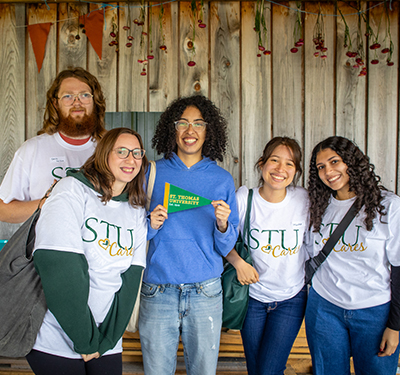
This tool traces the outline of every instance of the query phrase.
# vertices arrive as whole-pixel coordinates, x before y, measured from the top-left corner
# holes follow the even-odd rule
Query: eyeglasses
[[[128,158],[130,153],[132,153],[133,158],[137,160],[139,160],[143,158],[145,154],[145,150],[143,149],[135,148],[137,149],[130,150],[126,148],[122,147],[112,150],[117,154],[117,155],[120,159],[124,159]]]
[[[57,98],[66,106],[72,106],[74,102],[77,97],[81,104],[90,104],[92,101],[93,95],[87,92],[83,93],[75,94],[68,94],[64,95],[60,98]]]
[[[198,133],[200,133],[204,131],[207,125],[207,123],[203,121],[188,122],[184,120],[179,120],[175,122],[174,122],[176,130],[179,131],[185,131],[190,127],[188,126],[192,125],[193,130]]]

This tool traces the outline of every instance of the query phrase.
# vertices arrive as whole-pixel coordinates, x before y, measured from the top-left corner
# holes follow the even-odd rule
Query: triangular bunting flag
[[[103,10],[99,10],[97,11],[93,11],[86,15],[79,17],[80,23],[84,24],[85,33],[91,44],[93,48],[97,54],[100,60],[102,59],[102,40],[103,36],[104,16]]]
[[[165,182],[164,201],[163,206],[166,208],[168,213],[171,213],[199,207],[211,204],[212,201],[208,199],[202,197],[170,184]]]
[[[47,23],[44,23],[29,25],[27,27],[30,37],[38,68],[38,72],[40,72],[42,65],[44,57],[46,44],[48,35],[50,30],[51,22]]]

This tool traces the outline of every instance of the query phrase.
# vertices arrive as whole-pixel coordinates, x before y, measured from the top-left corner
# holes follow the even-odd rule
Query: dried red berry
[[[129,30],[131,28],[128,26],[123,26],[124,31],[125,30]]]
[[[369,47],[372,51],[373,50],[380,48],[382,46],[378,43],[375,43],[373,44]]]
[[[357,58],[356,61],[358,65],[364,65],[364,63],[362,59],[363,58]]]
[[[392,61],[387,61],[387,65],[389,66],[393,66],[394,64],[394,62]]]
[[[321,48],[322,53],[323,52],[326,52],[328,49],[325,47]],[[354,57],[354,56],[353,55],[353,57]]]
[[[126,42],[126,47],[130,48],[131,46],[132,48],[132,43],[128,42],[127,44]]]
[[[346,54],[347,57],[351,58],[353,54],[351,51],[347,51]]]
[[[166,45],[161,45],[159,48],[164,51],[167,49]]]
[[[323,59],[326,59],[327,57],[327,55],[321,55],[322,60]]]
[[[319,52],[315,52],[314,55],[315,57],[319,57]]]
[[[146,32],[142,32],[142,35],[147,36],[147,33]]]
[[[266,50],[262,53],[265,55],[270,55],[271,53],[271,51],[270,50]]]
[[[202,23],[201,22],[198,26],[200,27],[198,28],[206,28],[206,24]]]
[[[138,59],[138,63],[143,63],[143,60],[142,59]]]
[[[134,37],[130,35],[126,38],[131,41],[132,40],[134,40]]]
[[[149,55],[147,56],[148,60],[150,60],[154,59],[154,56],[153,55]]]
[[[197,64],[193,61],[189,61],[187,65],[190,67],[192,67],[196,65]]]
[[[142,76],[146,76],[147,75],[146,71],[143,71],[139,74]]]
[[[385,54],[390,52],[390,49],[388,48],[384,48],[384,50],[383,48],[381,52]]]
[[[379,60],[375,59],[371,61],[371,64],[375,65],[379,63]]]
[[[116,34],[114,32],[110,32],[110,36],[114,38],[116,37]]]
[[[263,56],[259,53],[258,52],[257,57],[260,57]]]
[[[138,24],[139,20],[138,22],[138,19],[134,19],[133,23],[134,22],[136,24]]]
[[[290,49],[290,52],[293,53],[297,53],[298,52],[298,48],[294,47]]]
[[[265,51],[265,47],[264,47],[261,45],[259,45],[258,48],[260,51]]]

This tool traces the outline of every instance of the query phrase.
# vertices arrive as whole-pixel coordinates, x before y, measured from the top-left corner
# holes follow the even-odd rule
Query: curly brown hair
[[[380,184],[380,177],[374,173],[375,166],[370,163],[369,157],[362,152],[353,142],[343,137],[337,136],[332,136],[317,144],[314,148],[311,155],[309,171],[308,188],[310,200],[310,229],[313,225],[315,233],[319,230],[322,222],[322,218],[329,203],[329,199],[331,195],[335,195],[335,191],[330,188],[323,183],[319,176],[316,161],[317,154],[324,149],[331,149],[339,155],[347,166],[347,172],[349,176],[349,191],[356,193],[356,209],[359,210],[364,206],[366,217],[364,221],[365,226],[368,231],[372,230],[374,218],[379,214],[381,219],[386,214],[385,208],[382,204],[382,191],[387,189]]]
[[[158,122],[152,142],[152,147],[156,149],[159,155],[163,153],[166,159],[172,158],[172,153],[177,151],[175,121],[179,120],[187,107],[196,107],[200,112],[204,120],[207,124],[206,129],[206,135],[202,150],[202,155],[208,157],[212,160],[218,160],[222,162],[227,146],[227,124],[220,111],[209,99],[204,96],[198,95],[187,97],[182,97],[177,99],[171,103],[161,116]]]
[[[106,130],[104,122],[106,106],[104,96],[97,78],[81,67],[77,67],[75,68],[69,69],[62,71],[58,74],[49,90],[47,92],[47,99],[44,118],[43,128],[37,132],[38,135],[45,133],[52,135],[57,132],[59,121],[58,109],[57,109],[56,104],[58,93],[62,82],[67,78],[75,78],[87,84],[91,88],[93,96],[94,106],[93,110],[97,118],[97,127],[92,135],[98,142]]]
[[[143,142],[141,136],[135,131],[128,128],[115,128],[105,133],[97,145],[94,153],[85,163],[80,169],[83,173],[94,186],[95,190],[102,194],[101,201],[106,203],[112,199],[112,184],[116,180],[108,165],[108,158],[119,136],[123,134],[130,134],[134,136],[138,139],[141,148],[143,149]],[[145,207],[146,200],[145,187],[145,173],[149,164],[146,155],[142,160],[142,166],[137,176],[125,186],[124,192],[128,192],[128,199],[131,206],[136,207],[136,206]]]
[[[302,173],[302,169],[301,164],[302,154],[300,146],[296,140],[288,137],[274,137],[267,143],[265,147],[262,155],[255,164],[254,168],[259,171],[260,176],[259,179],[259,187],[263,186],[264,180],[262,174],[262,169],[265,164],[270,157],[274,150],[280,145],[285,146],[288,148],[292,156],[295,166],[296,172],[293,180],[293,184],[295,187]]]

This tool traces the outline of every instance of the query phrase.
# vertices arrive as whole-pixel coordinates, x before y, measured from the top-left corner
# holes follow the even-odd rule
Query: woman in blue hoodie
[[[177,352],[180,335],[183,343],[187,375],[208,375],[215,374],[217,366],[222,318],[222,292],[220,278],[223,268],[223,259],[234,247],[237,237],[238,216],[233,178],[229,173],[217,165],[216,160],[222,161],[227,142],[227,125],[219,111],[210,100],[203,96],[192,96],[175,100],[160,117],[152,143],[159,154],[164,154],[163,159],[156,161],[156,177],[150,210],[148,262],[143,279],[139,325],[145,375],[175,374]],[[195,194],[213,200],[211,205],[168,214],[166,209],[162,206],[165,183],[169,183]]]

